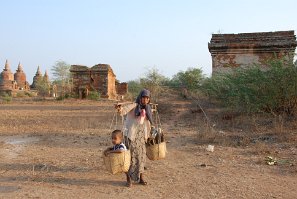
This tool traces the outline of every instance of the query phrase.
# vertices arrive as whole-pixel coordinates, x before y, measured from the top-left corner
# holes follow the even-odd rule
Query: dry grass
[[[102,152],[106,147],[111,145],[109,126],[113,112],[113,102],[74,101],[52,102],[48,101],[42,102],[14,103],[10,105],[1,106],[0,128],[1,138],[4,142],[0,142],[0,168],[2,190],[8,190],[8,186],[16,187],[15,191],[7,193],[0,193],[0,198],[112,198],[118,197],[133,198],[197,198],[198,194],[202,198],[249,198],[251,190],[256,193],[258,198],[270,198],[274,196],[285,198],[294,198],[297,192],[293,192],[296,179],[296,166],[290,166],[296,159],[296,148],[292,143],[288,144],[288,148],[283,149],[283,143],[279,146],[275,142],[271,148],[270,143],[266,141],[266,129],[271,130],[273,123],[269,123],[269,128],[263,124],[257,127],[259,132],[248,133],[247,131],[240,131],[241,125],[240,121],[249,122],[239,116],[227,121],[218,116],[218,108],[209,106],[206,110],[211,122],[207,124],[204,117],[200,111],[192,111],[194,106],[191,101],[168,95],[160,104],[160,113],[167,142],[168,152],[166,159],[161,161],[147,162],[148,169],[146,175],[149,185],[145,187],[136,185],[129,189],[125,187],[125,175],[112,176],[106,172],[101,156]],[[265,164],[264,159],[267,153],[267,147],[272,155],[277,157],[284,164],[271,167]],[[205,151],[206,144],[215,143],[215,150],[212,154]],[[24,141],[28,142],[11,144],[10,141]],[[250,141],[254,136],[258,142]],[[288,124],[284,123],[284,133]],[[259,123],[260,117],[254,120]],[[250,144],[244,147],[245,142]]]
[[[199,102],[207,115],[208,119],[199,111],[191,112],[196,116],[197,138],[199,143],[209,143],[218,144],[224,146],[254,146],[255,149],[259,150],[259,154],[267,150],[267,144],[283,143],[284,144],[296,143],[297,134],[295,129],[297,129],[297,120],[291,117],[282,115],[275,117],[268,114],[261,114],[247,115],[231,112],[225,110],[215,103],[208,103],[206,98],[200,98]],[[194,101],[192,106],[193,108],[198,101]]]

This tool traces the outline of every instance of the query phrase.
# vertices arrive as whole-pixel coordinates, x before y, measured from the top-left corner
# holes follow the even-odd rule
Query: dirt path
[[[160,110],[165,133],[167,131],[168,149],[167,159],[160,161],[148,161],[147,179],[149,183],[147,187],[135,184],[131,188],[125,188],[125,175],[111,175],[105,171],[101,155],[102,151],[110,144],[108,128],[112,115],[111,109],[112,102],[103,102],[97,103],[91,102],[64,104],[35,104],[25,105],[19,104],[10,109],[11,105],[1,105],[2,116],[0,120],[0,198],[138,198],[254,198],[296,198],[297,172],[286,167],[272,166],[265,165],[262,155],[255,155],[250,147],[229,147],[216,145],[213,154],[205,150],[207,144],[198,144],[197,135],[201,115],[191,112],[192,105],[190,101],[167,99]],[[292,146],[289,150],[296,150],[296,146]]]

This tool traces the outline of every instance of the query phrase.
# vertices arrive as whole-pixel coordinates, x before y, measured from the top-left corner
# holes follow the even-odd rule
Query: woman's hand
[[[150,137],[153,139],[157,136],[158,132],[158,130],[153,126],[151,126]]]
[[[120,104],[115,104],[115,108],[119,114],[120,113],[122,112],[122,105]]]
[[[104,155],[107,156],[109,154],[110,150],[108,149],[107,148],[104,152]]]

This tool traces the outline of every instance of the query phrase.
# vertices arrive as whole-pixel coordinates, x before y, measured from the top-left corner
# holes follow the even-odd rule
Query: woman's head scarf
[[[143,89],[139,94],[137,98],[136,99],[137,106],[136,106],[135,110],[135,114],[136,116],[140,116],[141,112],[141,109],[145,109],[147,119],[149,120],[152,125],[153,123],[152,117],[152,113],[151,106],[149,104],[145,105],[141,104],[141,98],[144,97],[149,97],[150,99],[150,91],[145,89]]]

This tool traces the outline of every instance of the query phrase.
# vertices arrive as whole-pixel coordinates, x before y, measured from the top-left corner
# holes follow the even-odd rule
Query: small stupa
[[[40,70],[40,68],[38,65],[37,71],[34,77],[33,78],[33,82],[31,86],[32,89],[35,89],[38,81],[41,80],[42,80],[43,76]]]
[[[17,83],[20,89],[22,90],[27,88],[26,74],[24,73],[23,68],[20,62],[18,65],[18,69],[17,69],[15,74],[14,75],[14,79]]]

